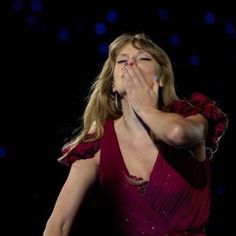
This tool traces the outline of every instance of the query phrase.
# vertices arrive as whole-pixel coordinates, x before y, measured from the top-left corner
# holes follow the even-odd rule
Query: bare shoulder
[[[95,156],[90,158],[77,160],[74,163],[73,161],[72,167],[75,168],[83,168],[92,167],[97,169],[99,165],[100,159],[100,148],[97,153],[94,155]]]
[[[98,151],[95,155],[94,157],[86,159],[82,159],[74,161],[71,167],[68,180],[69,183],[72,183],[72,185],[80,183],[80,185],[84,187],[85,189],[94,182],[98,174],[98,170],[100,154],[100,151]]]

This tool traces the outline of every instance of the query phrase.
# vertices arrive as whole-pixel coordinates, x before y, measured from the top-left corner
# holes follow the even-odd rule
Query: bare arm
[[[127,102],[131,105],[133,109],[149,128],[153,132],[157,139],[164,141],[164,142],[177,148],[189,148],[201,143],[204,143],[207,129],[207,120],[203,116],[199,114],[186,118],[176,113],[164,112],[156,108],[157,101],[159,90],[159,82],[153,80],[151,85],[147,83],[148,79],[143,76],[142,71],[138,67],[134,65],[135,66],[126,66],[124,70],[124,78],[123,82],[127,95]]]
[[[98,163],[99,155],[99,151],[94,158],[83,160],[79,160],[74,162],[71,167],[69,174],[65,183],[58,197],[51,215],[48,220],[44,231],[43,236],[67,236],[69,233],[75,217],[78,210],[88,189],[95,180],[96,179]]]
[[[163,112],[159,110],[154,108],[155,109],[143,110],[138,113],[145,123],[146,123],[157,138],[177,148],[187,148],[192,147],[198,144],[205,142],[206,133],[207,129],[207,120],[200,114],[199,114],[185,118],[178,114],[174,113]]]

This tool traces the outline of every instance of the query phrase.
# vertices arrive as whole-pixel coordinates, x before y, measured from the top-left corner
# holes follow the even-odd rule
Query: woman
[[[210,201],[210,178],[209,161],[217,149],[219,141],[227,127],[228,120],[226,115],[216,106],[214,102],[201,93],[194,92],[189,99],[179,99],[175,91],[174,77],[171,63],[166,53],[150,39],[143,34],[123,34],[114,40],[109,47],[109,55],[99,75],[92,86],[88,103],[83,116],[83,127],[79,135],[75,137],[63,147],[63,154],[59,161],[66,165],[71,167],[68,177],[59,195],[51,215],[44,230],[44,236],[69,235],[75,217],[91,185],[97,180],[106,203],[121,235],[129,236],[146,235],[162,236],[167,235],[205,235],[204,231],[209,217]]]

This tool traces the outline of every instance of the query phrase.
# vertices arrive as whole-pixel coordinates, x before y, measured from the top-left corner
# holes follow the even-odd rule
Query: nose
[[[134,66],[135,62],[135,59],[130,57],[126,63],[125,64],[125,65]]]
[[[135,62],[135,59],[132,57],[130,57],[128,61],[128,65],[131,66],[133,66]]]
[[[128,65],[133,66],[134,64],[134,62],[133,61],[129,61],[128,64]]]

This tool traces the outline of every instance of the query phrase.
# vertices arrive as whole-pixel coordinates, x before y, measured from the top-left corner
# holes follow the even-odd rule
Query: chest
[[[130,175],[138,177],[148,181],[155,164],[157,159],[158,154],[158,150],[154,143],[150,140],[137,140],[136,143],[134,139],[132,142],[127,142],[126,140],[120,139],[119,142],[119,146],[122,156],[123,157],[121,157],[125,167]]]

